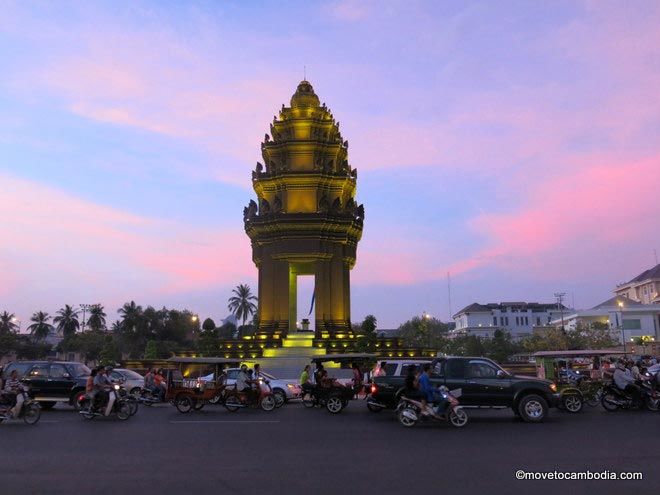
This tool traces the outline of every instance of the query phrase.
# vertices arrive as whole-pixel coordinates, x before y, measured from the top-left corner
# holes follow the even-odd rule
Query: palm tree
[[[247,285],[241,284],[233,289],[231,293],[236,294],[228,299],[228,309],[235,315],[237,319],[242,319],[244,327],[247,319],[249,317],[256,313],[258,307],[251,301],[257,301],[257,297],[252,294],[249,286]]]
[[[11,333],[15,332],[18,328],[18,326],[15,322],[15,314],[11,313],[10,315],[7,311],[0,314],[0,333]]]
[[[95,304],[90,307],[90,311],[89,318],[87,324],[92,331],[100,331],[106,329],[106,314],[104,311],[104,307],[100,304]]]
[[[122,324],[125,330],[133,331],[139,324],[142,318],[143,311],[142,307],[138,305],[133,301],[129,303],[125,303],[122,308],[119,309],[118,312],[122,318]]]
[[[78,319],[78,311],[73,309],[73,307],[67,304],[65,307],[57,311],[57,315],[53,321],[56,325],[57,329],[64,338],[74,334],[78,330],[80,325]]]
[[[54,328],[48,321],[50,320],[50,316],[46,313],[42,311],[34,313],[31,318],[33,324],[28,327],[28,329],[36,341],[40,341],[45,339]]]

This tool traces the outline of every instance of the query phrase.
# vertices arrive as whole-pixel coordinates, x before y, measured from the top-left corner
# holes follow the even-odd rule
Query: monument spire
[[[297,276],[312,274],[315,278],[315,323],[317,336],[350,333],[350,272],[356,261],[357,244],[361,238],[365,208],[355,202],[357,171],[348,163],[348,142],[344,140],[339,130],[339,125],[326,105],[322,104],[309,81],[302,79],[292,96],[288,107],[283,105],[273,120],[261,146],[262,160],[252,173],[253,187],[257,197],[244,210],[245,231],[251,240],[254,263],[259,271],[259,333],[274,336],[296,331],[297,311]]]

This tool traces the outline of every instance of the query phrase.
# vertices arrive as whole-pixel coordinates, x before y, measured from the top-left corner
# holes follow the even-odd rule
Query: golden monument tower
[[[259,162],[252,174],[253,187],[259,201],[252,200],[244,210],[245,231],[251,240],[253,260],[259,271],[259,326],[258,333],[268,335],[284,335],[297,330],[297,275],[315,275],[315,327],[317,336],[332,336],[350,332],[350,271],[356,262],[356,250],[363,231],[364,207],[355,203],[357,171],[351,168],[347,159],[349,141],[344,141],[332,114],[325,104],[321,104],[310,83],[303,79],[290,101],[290,107],[282,106],[278,117],[274,117],[270,129],[261,145],[263,164]]]

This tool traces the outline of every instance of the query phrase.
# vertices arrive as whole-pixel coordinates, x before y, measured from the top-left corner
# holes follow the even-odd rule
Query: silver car
[[[119,368],[115,368],[110,374],[111,381],[123,381],[123,388],[128,391],[132,395],[139,395],[141,390],[144,386],[144,377],[138,373],[132,370]]]
[[[301,398],[302,389],[296,380],[277,379],[272,375],[262,371],[261,375],[267,379],[274,395],[279,396],[278,404],[279,402],[281,404],[289,400]],[[226,373],[226,386],[234,386],[239,372],[241,368],[229,368],[223,371]],[[210,374],[201,379],[205,381],[209,381],[214,379],[214,375]]]

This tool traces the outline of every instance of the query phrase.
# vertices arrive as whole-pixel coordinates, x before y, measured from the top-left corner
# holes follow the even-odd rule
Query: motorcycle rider
[[[23,391],[27,391],[26,387],[18,380],[18,375],[17,370],[12,370],[9,377],[6,381],[3,391],[4,394],[10,396],[14,396],[15,404],[7,413],[12,419],[18,417],[21,411],[24,400]]]
[[[434,399],[435,391],[430,381],[430,377],[429,375],[431,366],[430,363],[425,363],[423,366],[421,375],[419,376],[418,383],[419,391],[421,395],[422,411],[422,415],[432,415],[434,414],[432,410],[428,405],[429,402],[432,403]]]
[[[251,391],[250,382],[247,365],[242,364],[239,372],[236,379],[236,390],[239,392],[244,393],[249,395],[250,391]]]
[[[616,368],[613,377],[616,387],[622,391],[631,394],[636,404],[641,404],[641,390],[639,386],[635,384],[635,380],[630,370],[626,368],[623,359],[616,362]]]
[[[94,387],[97,393],[97,395],[101,400],[100,405],[103,406],[107,400],[107,404],[104,415],[107,416],[109,415],[116,398],[112,381],[109,379],[108,373],[112,368],[108,367],[104,368],[99,368],[97,375],[94,379]]]

